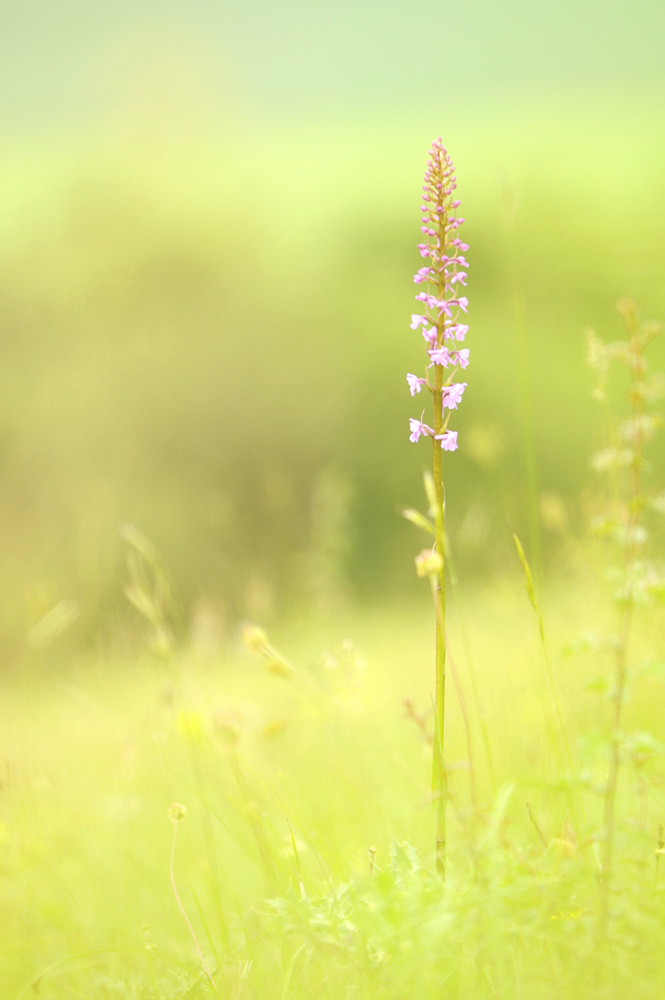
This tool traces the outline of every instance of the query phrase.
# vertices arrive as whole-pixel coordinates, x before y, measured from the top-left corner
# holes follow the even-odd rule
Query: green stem
[[[170,879],[173,892],[178,906],[187,926],[194,943],[198,956],[205,974],[212,987],[214,992],[219,996],[219,991],[205,961],[203,954],[194,930],[182,903],[178,892],[174,874],[174,865],[177,837],[177,829],[178,821],[173,819],[173,836],[170,863]]]
[[[611,880],[616,822],[616,799],[621,758],[621,725],[626,693],[628,661],[628,647],[635,603],[632,580],[637,553],[637,535],[641,524],[642,472],[645,440],[641,422],[645,409],[642,387],[646,369],[643,353],[644,349],[634,313],[625,316],[629,337],[631,419],[635,434],[628,495],[628,515],[625,522],[625,536],[623,546],[623,568],[625,584],[620,621],[619,642],[617,647],[610,758],[603,802],[603,845],[601,875],[602,907],[601,912],[601,933],[606,935],[609,923],[609,885]]]
[[[436,550],[442,560],[440,569],[434,579],[434,595],[436,618],[436,661],[434,706],[435,710],[435,732],[432,767],[432,788],[436,820],[436,866],[438,874],[445,880],[446,856],[446,812],[448,791],[444,752],[445,740],[445,690],[446,668],[445,620],[446,610],[445,587],[445,505],[442,472],[442,451],[439,441],[433,439],[433,464],[435,535]],[[435,366],[434,405],[434,433],[440,433],[443,426],[442,391],[443,373],[441,366]]]
[[[520,410],[522,443],[523,485],[530,547],[535,577],[539,583],[542,578],[542,543],[538,499],[538,476],[533,409],[533,379],[527,322],[526,300],[519,255],[519,237],[516,198],[510,182],[506,177],[502,193],[505,234],[507,243],[509,272],[520,396]]]
[[[602,882],[606,891],[611,875],[615,827],[615,805],[620,763],[620,727],[625,694],[627,662],[627,648],[633,609],[632,600],[628,599],[623,610],[619,644],[617,651],[613,723],[610,752],[610,760],[604,798],[604,847],[602,859]]]
[[[457,605],[463,644],[477,713],[484,748],[487,760],[489,775],[493,794],[496,795],[496,783],[493,769],[491,747],[487,723],[478,688],[464,612],[461,590],[453,556],[448,538],[446,552],[450,581]]]

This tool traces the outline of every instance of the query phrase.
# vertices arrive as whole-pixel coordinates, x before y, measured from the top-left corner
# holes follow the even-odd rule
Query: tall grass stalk
[[[507,178],[503,178],[501,188],[503,219],[509,269],[509,281],[513,320],[514,337],[518,362],[517,371],[519,387],[524,500],[527,519],[529,544],[536,582],[541,583],[543,569],[542,540],[538,498],[538,474],[533,402],[533,376],[527,320],[527,311],[520,255],[520,242],[518,236],[518,209],[515,191]]]
[[[561,741],[567,765],[569,770],[570,802],[579,842],[585,844],[586,820],[584,805],[575,786],[575,768],[555,682],[547,642],[543,615],[537,593],[532,572],[521,542],[517,534],[513,533],[513,538],[524,576],[525,588],[537,621],[540,644]],[[526,803],[529,817],[542,842],[543,836],[532,812],[530,804]]]
[[[486,756],[492,794],[496,795],[497,788],[494,770],[492,751],[485,709],[480,695],[464,612],[460,585],[455,563],[447,538],[446,557],[451,584],[457,603],[462,638],[473,695],[484,749]]]
[[[436,659],[435,678],[434,713],[435,723],[432,768],[432,790],[436,819],[436,838],[435,842],[437,871],[445,879],[446,845],[446,811],[448,799],[448,783],[445,759],[446,646],[445,538],[445,512],[442,473],[441,450],[435,440],[433,452],[433,482],[435,494],[433,506],[435,522],[435,546],[440,558],[436,571],[430,574],[432,586],[436,621],[435,655]],[[437,394],[435,390],[435,416],[437,412]],[[439,369],[437,365],[437,374],[440,379]],[[440,388],[438,395],[440,401]]]
[[[568,739],[562,715],[553,675],[550,658],[546,641],[544,621],[540,605],[537,596],[532,572],[521,542],[517,534],[513,533],[513,538],[524,576],[526,591],[537,620],[540,643],[549,683],[551,694],[561,738],[571,775],[573,771],[573,762]]]
[[[178,906],[187,926],[195,946],[202,968],[216,995],[220,996],[219,992],[204,957],[195,932],[179,895],[175,879],[174,868],[177,839],[178,824],[183,820],[186,814],[186,807],[178,803],[172,803],[169,809],[169,817],[173,826],[173,835],[170,862],[170,879],[173,892]]]

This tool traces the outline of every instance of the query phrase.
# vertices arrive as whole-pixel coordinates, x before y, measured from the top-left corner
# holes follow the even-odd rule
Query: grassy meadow
[[[450,781],[448,867],[445,885],[434,873],[432,751],[433,618],[428,584],[414,573],[413,558],[427,542],[400,511],[424,507],[422,475],[430,454],[408,442],[408,418],[416,413],[403,376],[422,367],[421,338],[410,330],[421,180],[432,125],[400,120],[230,132],[223,140],[159,144],[134,137],[9,143],[0,166],[0,306],[5,343],[0,410],[0,505],[4,526],[0,571],[0,997],[7,998],[328,1000],[660,998],[665,987],[665,849],[664,624],[660,576],[665,477],[661,438],[646,444],[642,484],[623,498],[649,540],[616,526],[625,470],[593,471],[590,455],[618,443],[616,429],[627,416],[627,373],[611,370],[604,405],[594,401],[582,330],[592,326],[606,342],[623,338],[615,301],[631,296],[645,319],[665,317],[665,255],[661,219],[665,196],[665,142],[657,114],[630,106],[538,107],[526,104],[496,121],[481,111],[452,117],[443,137],[456,163],[469,261],[469,385],[456,421],[461,449],[444,461],[450,547],[446,755]],[[520,536],[536,580],[532,603],[511,535]],[[623,574],[640,580],[640,600],[614,599]],[[665,341],[647,348],[652,371],[665,370]],[[168,818],[172,802],[187,807],[182,822]],[[625,662],[617,696],[617,648]]]

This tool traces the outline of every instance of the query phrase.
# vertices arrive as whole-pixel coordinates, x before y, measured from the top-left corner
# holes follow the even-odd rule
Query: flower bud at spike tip
[[[417,245],[420,256],[428,259],[428,265],[418,268],[413,281],[423,289],[414,297],[427,311],[411,316],[411,329],[422,332],[428,357],[426,367],[434,367],[433,383],[412,373],[407,374],[408,389],[413,397],[426,387],[434,394],[437,408],[447,412],[443,421],[436,416],[434,429],[414,417],[410,421],[410,441],[416,443],[422,435],[436,439],[445,451],[457,450],[457,432],[447,427],[450,411],[458,409],[466,383],[455,381],[455,376],[469,365],[469,349],[449,350],[450,341],[464,341],[469,326],[461,321],[468,308],[468,297],[454,294],[466,286],[468,262],[463,255],[469,248],[458,236],[457,231],[465,220],[456,214],[461,202],[452,195],[456,188],[454,167],[441,139],[437,138],[431,146],[424,179],[421,209],[423,213],[421,231],[428,240]]]

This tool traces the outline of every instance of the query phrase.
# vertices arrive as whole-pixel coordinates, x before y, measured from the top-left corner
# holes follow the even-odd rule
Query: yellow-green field
[[[451,660],[470,722],[471,756],[455,686],[450,686],[448,751],[452,790],[449,882],[454,889],[478,863],[480,898],[463,900],[467,912],[453,949],[462,965],[462,993],[436,992],[437,949],[444,946],[445,905],[437,918],[422,886],[433,856],[428,757],[431,639],[426,607],[391,607],[347,617],[323,641],[314,629],[283,632],[280,650],[295,668],[292,676],[241,646],[190,645],[163,662],[151,656],[81,655],[54,675],[39,655],[3,691],[2,886],[3,996],[171,997],[208,995],[194,947],[168,881],[172,830],[166,810],[174,800],[187,806],[187,818],[179,827],[175,870],[179,893],[211,966],[218,969],[222,996],[380,996],[517,995],[608,995],[602,956],[594,963],[593,849],[578,842],[570,793],[561,780],[566,771],[531,610],[516,577],[466,599],[467,650],[457,613],[452,616]],[[592,760],[594,734],[608,721],[608,701],[586,687],[605,664],[587,655],[560,658],[562,644],[605,616],[588,586],[558,594],[548,630],[556,681],[576,762],[599,784],[603,773]],[[621,921],[637,933],[646,916],[629,912],[635,894],[660,928],[662,906],[655,882],[656,827],[663,817],[662,760],[654,752],[634,767],[627,763],[620,796],[623,825],[617,890]],[[662,933],[649,925],[632,945],[641,996],[658,996]],[[658,731],[662,685],[645,679],[635,689],[626,724]],[[350,883],[358,898],[346,929],[322,927],[318,899]],[[405,888],[386,887],[393,842],[413,844],[424,867]],[[589,790],[580,796],[589,832],[599,825],[600,797]],[[471,682],[472,665],[492,755],[493,789]],[[289,934],[272,913],[270,900],[280,898],[294,910]],[[576,964],[585,961],[592,967],[575,993]],[[527,816],[528,803],[549,846],[543,847]],[[370,847],[376,847],[374,876],[369,875]],[[424,730],[404,708],[409,698]]]

